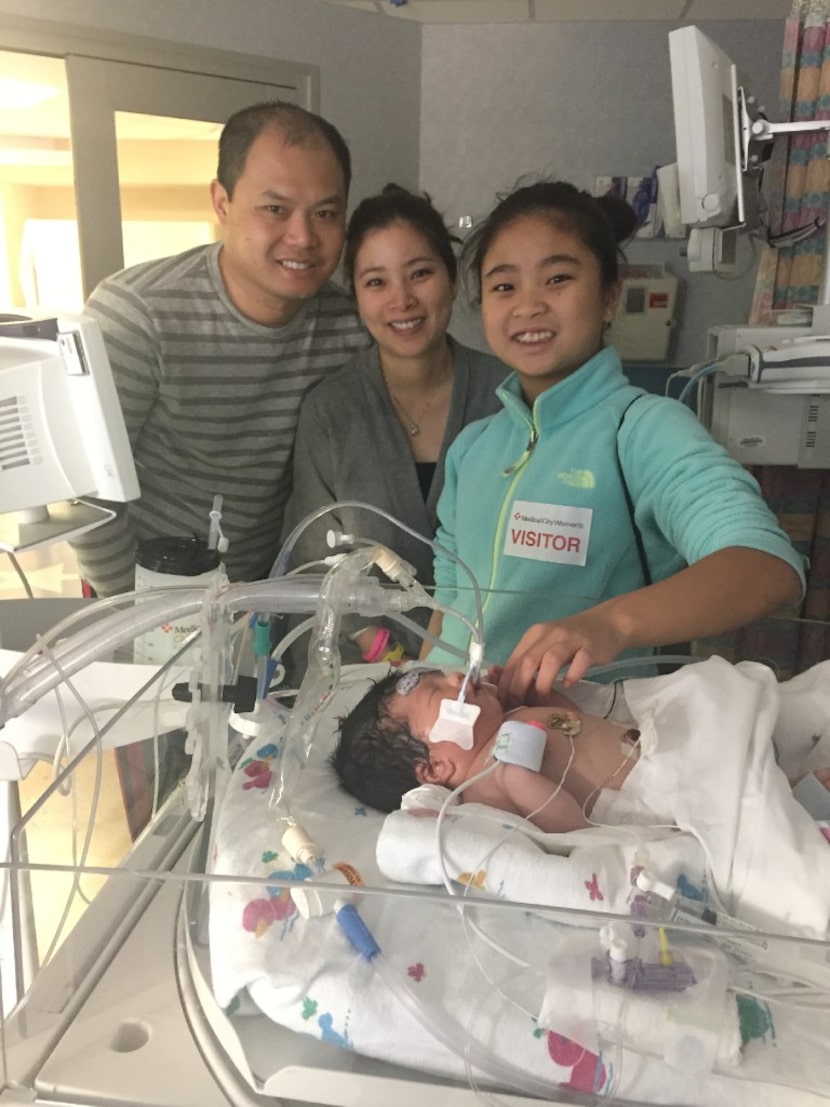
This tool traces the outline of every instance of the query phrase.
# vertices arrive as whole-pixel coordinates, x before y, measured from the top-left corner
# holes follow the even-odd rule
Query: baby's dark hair
[[[594,254],[599,265],[603,288],[607,289],[619,280],[620,262],[625,260],[619,245],[632,237],[637,225],[637,218],[633,207],[621,198],[610,195],[595,197],[565,181],[542,180],[516,189],[503,198],[466,241],[462,253],[462,261],[475,298],[481,300],[481,275],[485,256],[496,236],[506,227],[524,217],[537,215],[548,218],[552,224],[570,231]]]
[[[352,711],[340,721],[338,742],[330,760],[343,788],[361,802],[385,812],[398,809],[404,793],[418,786],[417,765],[429,763],[428,745],[414,735],[405,720],[395,718],[387,708],[402,674],[394,671],[373,685]]]

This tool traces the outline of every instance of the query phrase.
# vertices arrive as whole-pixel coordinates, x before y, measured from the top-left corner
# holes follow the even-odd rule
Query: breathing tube
[[[224,585],[218,594],[209,594],[203,589],[173,588],[116,597],[119,604],[136,597],[136,603],[121,611],[109,600],[98,601],[84,609],[85,626],[52,644],[47,656],[37,644],[26,652],[0,683],[0,728],[7,720],[17,717],[64,680],[95,660],[111,657],[114,651],[148,630],[199,611],[207,598],[222,613],[263,612],[294,614],[311,613],[317,609],[322,583],[321,577],[293,577]],[[390,615],[406,609],[405,594],[396,589],[385,589],[375,578],[353,575],[348,589],[342,589],[337,598],[340,612],[353,611],[366,616]]]
[[[386,511],[361,501],[342,501],[321,507],[301,520],[289,535],[276,561],[272,573],[276,576],[287,575],[291,555],[298,539],[306,528],[327,514],[345,507],[365,510],[381,517],[434,550],[444,553],[462,567],[469,577],[473,589],[477,613],[476,622],[438,602],[417,580],[412,566],[384,546],[360,536],[330,533],[329,545],[347,542],[357,547],[331,568],[326,580],[334,581],[340,573],[367,572],[373,565],[402,588],[407,598],[407,607],[401,607],[391,616],[405,622],[402,611],[417,607],[426,607],[460,619],[470,632],[470,645],[466,654],[458,653],[466,661],[465,676],[456,701],[458,713],[464,715],[466,690],[471,680],[477,679],[483,658],[481,631],[483,620],[480,589],[473,573],[457,556],[398,520]],[[339,674],[339,655],[337,647],[338,612],[334,610],[337,603],[337,591],[324,586],[325,596],[313,632],[314,636],[309,651],[309,664],[292,717],[292,728],[283,747],[279,780],[271,794],[271,808],[287,810],[286,775],[306,762],[315,723],[314,718],[330,698]],[[423,635],[423,629],[407,619],[405,624]]]
[[[361,545],[342,557],[328,570],[320,589],[320,600],[314,617],[307,667],[283,742],[275,782],[269,797],[269,807],[291,823],[290,797],[297,774],[307,763],[315,730],[321,713],[330,701],[338,683],[340,673],[339,636],[342,616],[348,598],[354,591],[361,576],[375,566],[400,587],[390,593],[398,598],[394,609],[399,612],[422,606],[436,607],[435,602],[417,581],[412,567],[387,548],[378,544]],[[480,662],[481,648],[476,629],[470,622],[470,631],[476,635],[471,645],[470,670]]]
[[[288,815],[286,796],[290,791],[289,780],[306,764],[319,715],[330,700],[337,686],[340,673],[340,660],[338,641],[344,601],[363,572],[376,563],[376,549],[363,546],[347,555],[329,570],[323,580],[313,621],[307,668],[290,719],[283,742],[276,781],[269,798],[269,805],[273,810],[284,806]]]
[[[479,629],[483,626],[482,607],[480,588],[474,575],[466,564],[452,551],[448,550],[397,519],[391,514],[380,508],[362,501],[346,500],[322,506],[311,513],[298,523],[288,536],[279,554],[272,570],[272,577],[284,577],[287,573],[290,559],[297,541],[305,529],[327,514],[346,508],[364,510],[382,518],[405,533],[454,561],[469,577],[474,596],[476,612],[476,624]],[[435,603],[430,596],[428,606],[446,613],[455,613]],[[416,586],[422,591],[424,596],[428,595],[416,581]],[[476,640],[480,642],[480,629],[475,635]],[[401,559],[397,559],[402,565],[406,565]]]

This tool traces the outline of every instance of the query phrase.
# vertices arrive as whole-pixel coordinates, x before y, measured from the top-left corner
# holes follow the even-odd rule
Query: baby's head
[[[485,688],[468,689],[465,699],[481,708],[474,730],[474,748],[467,752],[450,742],[429,743],[429,732],[438,718],[442,699],[456,699],[464,677],[459,673],[445,673],[440,670],[416,669],[402,673],[395,671],[375,684],[351,712],[341,720],[338,742],[331,762],[343,787],[360,801],[383,811],[397,810],[404,793],[427,781],[454,786],[466,778],[466,771],[481,748],[495,733],[503,719],[502,709],[494,694]]]

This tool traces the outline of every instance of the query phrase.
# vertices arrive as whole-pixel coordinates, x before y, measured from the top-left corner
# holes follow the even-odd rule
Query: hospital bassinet
[[[763,979],[719,1007],[705,1003],[723,987],[722,970],[734,936],[688,922],[657,926],[644,919],[646,962],[666,942],[677,965],[689,966],[701,986],[684,991],[626,992],[590,975],[610,916],[600,883],[585,889],[585,908],[533,905],[479,897],[472,869],[452,899],[439,887],[390,882],[378,870],[375,850],[383,819],[337,791],[326,763],[337,715],[354,699],[367,672],[345,681],[319,729],[312,758],[296,785],[305,828],[331,861],[346,861],[359,870],[365,885],[349,892],[380,953],[368,960],[350,945],[331,910],[304,920],[291,894],[311,874],[286,856],[267,807],[275,751],[267,733],[253,736],[241,751],[217,809],[210,799],[202,823],[190,818],[182,783],[156,797],[158,810],[133,841],[130,826],[115,853],[95,853],[113,840],[104,807],[123,809],[123,780],[108,774],[104,752],[93,836],[85,843],[90,806],[80,787],[85,774],[94,790],[99,756],[91,747],[19,822],[13,855],[5,867],[4,946],[0,963],[6,1008],[3,1024],[3,1102],[190,1104],[297,1102],[339,1105],[518,1103],[522,1102],[692,1104],[818,1104],[830,1090],[830,995],[799,1004]],[[147,708],[135,704],[123,718],[135,718],[136,740],[120,746],[121,760],[147,769],[151,806],[155,757]],[[808,946],[820,957],[828,947],[766,933],[762,941],[783,962]],[[48,831],[52,823],[74,828],[75,853],[57,857]],[[180,721],[166,674],[158,711],[172,733]],[[593,1020],[593,1046],[576,1045],[568,1031],[583,1037]],[[337,900],[343,888],[324,880],[317,890]],[[188,760],[163,754],[174,775]],[[79,917],[61,919],[70,898]],[[210,708],[226,722],[228,705]],[[72,777],[74,788],[65,796],[60,786]]]

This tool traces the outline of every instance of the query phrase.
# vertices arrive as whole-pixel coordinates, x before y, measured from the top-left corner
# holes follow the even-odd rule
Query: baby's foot
[[[826,789],[830,790],[830,767],[822,769],[817,769],[813,770],[813,774]]]

